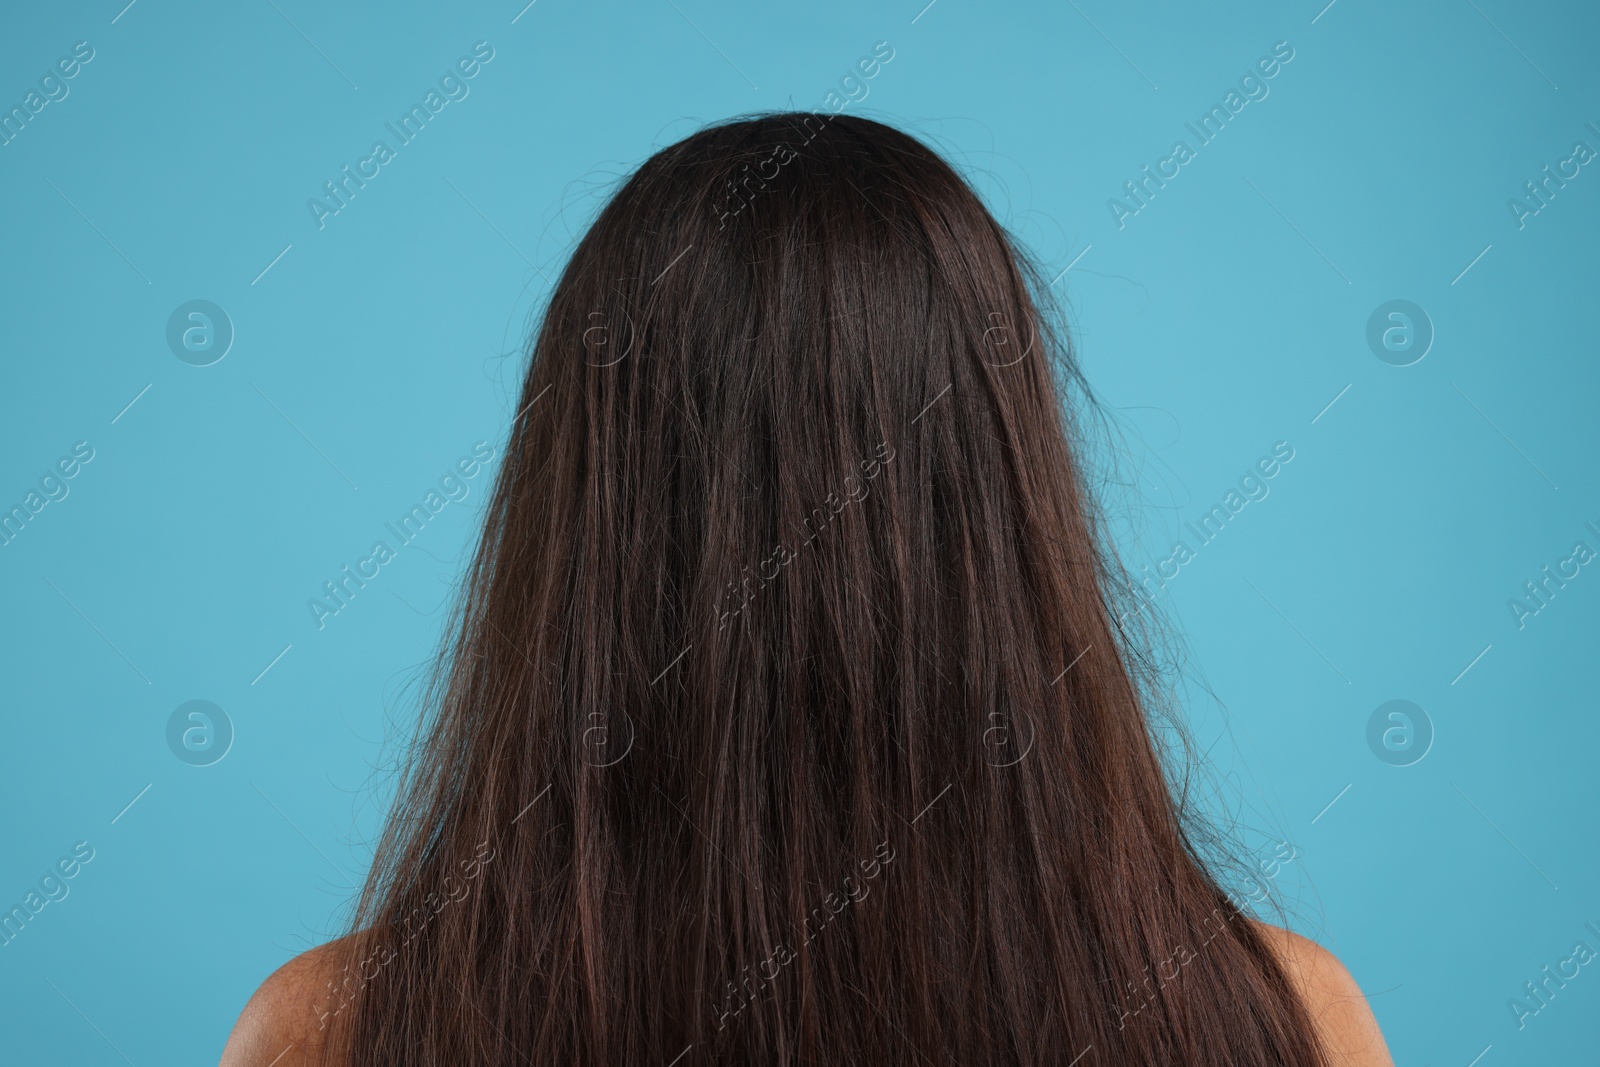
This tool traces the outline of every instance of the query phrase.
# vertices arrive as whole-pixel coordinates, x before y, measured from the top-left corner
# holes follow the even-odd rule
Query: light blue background
[[[412,5],[97,0],[8,11],[0,37],[0,101],[7,109],[80,39],[96,56],[0,155],[0,505],[9,508],[79,439],[96,456],[0,555],[4,677],[0,905],[11,906],[79,839],[97,855],[0,955],[0,1029],[7,1063],[213,1063],[243,1001],[273,967],[331,932],[382,810],[381,741],[410,722],[409,683],[440,637],[441,606],[475,530],[486,474],[319,632],[305,604],[480,439],[502,447],[528,323],[562,258],[616,178],[702,122],[757,108],[815,107],[877,40],[896,50],[854,111],[906,126],[971,172],[993,207],[1039,254],[1066,291],[1089,379],[1123,422],[1135,495],[1116,498],[1129,563],[1150,562],[1279,439],[1296,457],[1159,596],[1187,637],[1194,726],[1248,833],[1287,837],[1304,853],[1278,877],[1300,929],[1328,943],[1361,982],[1401,1065],[1593,1063],[1600,1034],[1600,965],[1590,964],[1520,1031],[1506,1002],[1600,923],[1596,676],[1600,566],[1589,565],[1519,631],[1506,602],[1600,523],[1594,327],[1600,166],[1589,165],[1519,230],[1505,202],[1581,138],[1600,150],[1599,17],[1588,4],[1465,0],[1175,4],[1051,3],[582,3]],[[480,39],[496,55],[428,128],[319,231],[305,204]],[[1296,50],[1269,88],[1119,231],[1106,203],[1282,39]],[[238,332],[227,358],[203,369],[178,361],[163,340],[168,314],[193,297],[220,303]],[[1403,369],[1379,361],[1363,340],[1368,314],[1393,297],[1422,304],[1438,332],[1427,358]],[[191,698],[218,702],[238,731],[226,759],[195,769],[167,750],[166,718]],[[1367,749],[1367,716],[1394,697],[1421,704],[1438,734],[1421,763],[1393,768]]]

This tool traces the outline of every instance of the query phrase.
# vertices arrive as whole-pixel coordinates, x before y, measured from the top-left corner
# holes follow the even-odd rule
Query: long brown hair
[[[1117,611],[1120,576],[1085,481],[1068,393],[1083,384],[1047,281],[958,173],[918,139],[863,117],[780,112],[714,125],[658,152],[619,186],[576,247],[543,312],[480,542],[424,704],[425,717],[346,942],[353,954],[323,1013],[356,1064],[1211,1064],[1241,1067],[1322,1063],[1305,1008],[1200,847],[1153,731],[1136,632]]]

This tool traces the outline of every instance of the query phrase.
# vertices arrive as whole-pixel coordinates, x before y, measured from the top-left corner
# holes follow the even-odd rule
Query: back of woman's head
[[[355,922],[357,952],[334,1007],[358,1063],[730,1063],[1161,1063],[1259,1065],[1315,1062],[1305,1016],[1268,949],[1193,852],[1151,739],[1130,645],[1109,604],[1110,555],[1102,548],[1064,399],[1078,372],[1047,308],[1048,285],[955,171],[915,138],[860,117],[780,114],[715,125],[653,155],[611,198],[574,251],[537,330],[511,436],[420,740]]]

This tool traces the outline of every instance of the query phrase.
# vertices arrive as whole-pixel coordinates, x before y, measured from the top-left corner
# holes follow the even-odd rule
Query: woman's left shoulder
[[[1366,997],[1346,967],[1329,951],[1310,939],[1277,926],[1255,921],[1254,926],[1272,949],[1294,986],[1312,1019],[1333,1067],[1393,1067],[1393,1061]]]
[[[314,1064],[332,1067],[342,1061],[334,1056],[334,1022],[338,1015],[330,990],[343,968],[352,940],[346,937],[318,946],[290,959],[270,975],[247,1002],[225,1046],[219,1067],[309,1067]]]

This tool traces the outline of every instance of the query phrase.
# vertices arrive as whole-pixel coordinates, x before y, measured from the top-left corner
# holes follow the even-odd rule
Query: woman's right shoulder
[[[220,1067],[334,1067],[344,1061],[337,1044],[338,1004],[330,991],[348,963],[355,945],[353,937],[343,937],[316,947],[290,959],[269,976],[246,1003],[222,1053]]]
[[[1314,941],[1286,929],[1258,921],[1254,925],[1272,949],[1307,1010],[1333,1067],[1393,1067],[1393,1062],[1375,1018],[1362,991],[1349,971],[1333,954]]]

